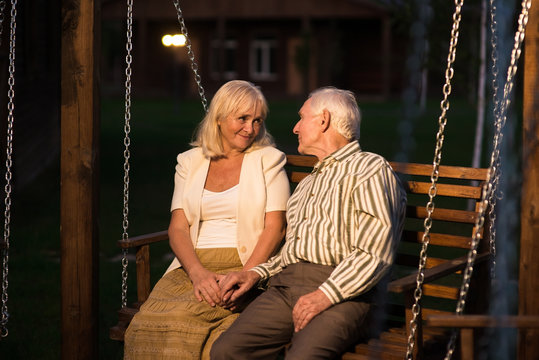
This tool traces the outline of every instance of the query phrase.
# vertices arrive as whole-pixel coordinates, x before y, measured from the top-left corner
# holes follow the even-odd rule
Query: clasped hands
[[[238,271],[224,275],[212,273],[212,276],[207,277],[205,281],[197,286],[193,280],[193,284],[195,291],[195,295],[199,301],[206,300],[210,306],[218,305],[232,311],[236,309],[242,296],[254,286],[259,281],[260,277],[255,271]],[[295,333],[302,330],[314,317],[332,306],[332,304],[328,297],[319,289],[300,297],[294,306],[292,313]]]
[[[213,307],[217,305],[232,311],[236,309],[241,302],[241,297],[257,283],[259,279],[259,275],[253,272],[243,271],[234,272],[224,275],[205,270],[191,276],[191,280],[193,284],[194,295],[199,302],[206,301],[209,305]]]

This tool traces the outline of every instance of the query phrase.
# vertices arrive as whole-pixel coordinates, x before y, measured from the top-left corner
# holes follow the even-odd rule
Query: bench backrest
[[[440,270],[430,278],[440,278],[423,285],[424,299],[422,303],[423,316],[443,312],[455,312],[455,302],[458,298],[462,277],[462,271],[455,271],[454,264],[460,264],[457,268],[462,269],[471,243],[474,226],[478,211],[482,185],[487,180],[487,169],[447,166],[440,166],[436,189],[435,206],[432,216],[432,223],[426,268]],[[408,198],[405,226],[393,268],[389,288],[391,292],[403,294],[415,290],[415,276],[417,272],[424,231],[424,220],[427,215],[426,207],[431,181],[432,165],[422,164],[389,162],[400,178],[406,190]],[[313,166],[317,161],[315,157],[298,155],[287,155],[287,173],[293,186],[310,173]],[[408,305],[402,295],[392,295],[388,302],[388,319],[403,322],[404,308]],[[483,239],[479,249],[479,260],[484,261],[488,252]],[[482,228],[482,238],[487,237],[485,233],[489,226]]]

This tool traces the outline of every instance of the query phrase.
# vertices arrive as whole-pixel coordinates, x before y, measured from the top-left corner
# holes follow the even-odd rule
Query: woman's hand
[[[221,303],[219,281],[225,276],[223,275],[214,273],[202,267],[196,271],[190,272],[189,275],[193,285],[194,294],[198,301],[200,302],[204,300],[211,306],[213,307],[216,305]]]

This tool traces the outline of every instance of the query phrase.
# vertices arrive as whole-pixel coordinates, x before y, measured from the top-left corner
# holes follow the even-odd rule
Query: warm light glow
[[[186,37],[182,34],[177,34],[172,37],[173,41],[173,45],[176,46],[184,46],[186,43]]]
[[[182,34],[177,34],[173,35],[167,34],[162,37],[162,41],[163,45],[167,47],[172,46],[178,47],[183,46],[186,44],[186,37]]]
[[[162,37],[162,41],[163,45],[168,47],[172,45],[172,36],[168,34]]]

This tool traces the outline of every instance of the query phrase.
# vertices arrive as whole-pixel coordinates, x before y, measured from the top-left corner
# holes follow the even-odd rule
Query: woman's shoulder
[[[198,147],[195,147],[180,153],[180,154],[177,155],[177,161],[191,159],[195,159],[199,157],[204,157],[203,153],[202,148]]]

